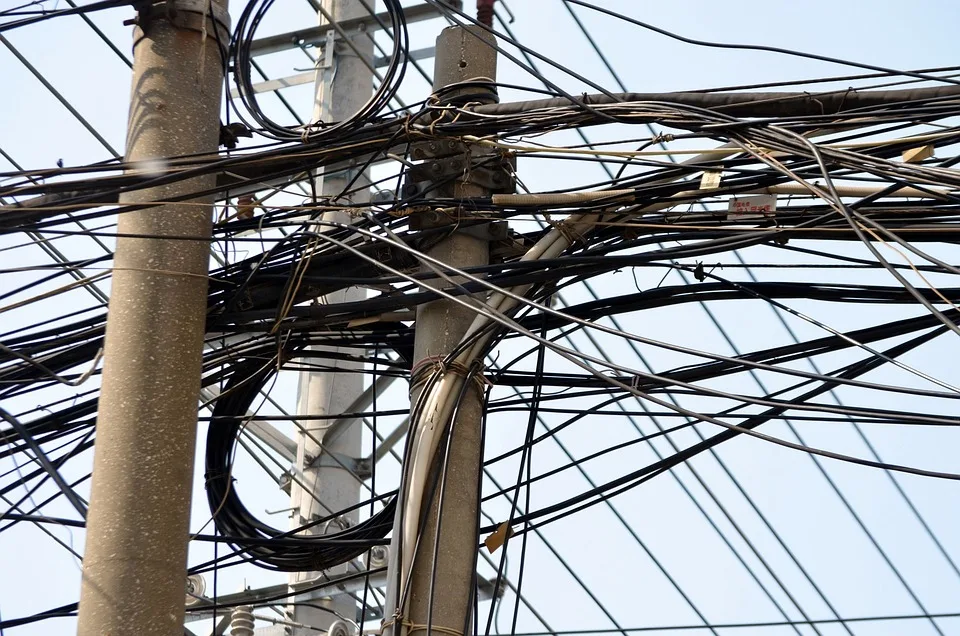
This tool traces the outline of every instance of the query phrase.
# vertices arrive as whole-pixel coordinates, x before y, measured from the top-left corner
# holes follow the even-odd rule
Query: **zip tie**
[[[571,246],[583,239],[583,235],[574,230],[572,225],[566,219],[565,221],[555,222],[550,222],[550,225],[560,233],[568,243]]]
[[[489,384],[480,367],[474,374],[471,368],[457,362],[445,362],[445,356],[427,356],[412,367],[410,377],[410,384],[411,390],[418,388],[426,384],[430,376],[439,370],[441,377],[450,372],[465,378],[469,378],[478,384],[477,389],[481,391]]]
[[[396,616],[382,622],[378,633],[383,634],[384,630],[389,627],[395,625],[400,625],[407,628],[409,633],[417,631],[425,631],[429,630],[434,631],[452,636],[463,636],[463,632],[452,628],[437,625],[417,624]]]

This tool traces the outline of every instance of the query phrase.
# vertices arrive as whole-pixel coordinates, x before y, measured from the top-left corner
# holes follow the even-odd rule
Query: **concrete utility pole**
[[[105,346],[105,354],[79,612],[79,635],[183,635],[188,535],[205,317],[213,196],[120,214]],[[228,0],[170,0],[152,6],[151,14],[140,13],[134,33],[134,67],[125,158],[148,171],[162,168],[167,157],[217,152],[222,79],[220,42],[229,42]],[[170,200],[215,186],[214,174],[120,195],[120,205]],[[197,237],[201,240],[165,239],[161,236]]]
[[[357,421],[331,435],[336,420],[303,420],[297,434],[298,449],[296,467],[301,471],[300,484],[295,481],[291,484],[292,527],[299,527],[312,520],[355,505],[359,501],[361,484],[353,474],[334,459],[332,453],[347,466],[361,455],[362,422]],[[355,114],[372,97],[374,74],[369,66],[373,60],[373,41],[362,26],[347,33],[353,46],[348,45],[331,24],[317,72],[314,121],[341,121]],[[344,372],[325,371],[302,373],[298,401],[298,413],[305,415],[336,415],[347,412],[363,391],[363,378],[359,364],[339,361],[335,365]],[[369,15],[360,0],[323,0],[319,23],[329,25],[327,15],[337,23]],[[292,605],[288,613],[293,622],[327,630],[337,617],[328,611],[302,605]],[[317,176],[315,189],[323,197],[338,195],[347,187],[354,173],[349,169],[344,173]],[[340,594],[333,598],[311,598],[314,604],[318,603],[352,620],[356,618],[356,603],[348,594]],[[320,302],[333,304],[365,299],[365,290],[353,287],[325,296]],[[314,527],[311,531],[317,533],[336,532],[359,521],[359,511],[353,511],[334,523]],[[350,215],[343,211],[327,212],[321,217],[325,221],[348,224],[352,221]],[[320,572],[291,573],[290,583],[294,592],[298,583],[316,579]],[[364,187],[347,198],[355,203],[368,203],[370,190]],[[331,576],[346,573],[347,565],[325,573]],[[364,174],[352,187],[364,186],[370,182]],[[332,352],[356,353],[348,348],[323,348]],[[317,631],[295,628],[293,634],[315,634]],[[332,55],[327,55],[327,47],[333,47]]]
[[[478,485],[481,469],[481,433],[482,395],[478,386],[471,381],[459,410],[450,444],[440,536],[436,537],[439,491],[434,497],[422,529],[420,548],[414,561],[405,620],[417,625],[431,624],[436,629],[463,632],[472,612],[472,589],[477,543]],[[434,80],[434,90],[459,82],[479,78],[495,79],[497,58],[496,38],[478,27],[451,27],[444,30],[437,40]],[[438,300],[418,307],[416,323],[414,366],[426,359],[442,358],[454,349],[476,315],[474,311],[449,300]],[[489,260],[489,242],[461,232],[456,232],[429,251],[430,255],[451,266],[459,268],[487,264]],[[489,194],[489,189],[459,180],[440,196],[471,197]],[[419,390],[412,389],[411,405],[419,398]],[[434,541],[438,542],[437,563],[433,563]],[[419,516],[420,510],[408,510],[403,514]],[[393,635],[403,633],[403,629],[394,626]],[[444,94],[444,98],[455,97],[455,93]],[[430,592],[434,597],[430,614]],[[395,575],[387,579],[393,584]]]

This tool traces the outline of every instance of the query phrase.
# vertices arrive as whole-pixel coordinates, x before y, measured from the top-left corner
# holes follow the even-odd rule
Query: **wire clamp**
[[[210,0],[147,0],[134,3],[137,13],[136,17],[123,22],[123,25],[136,25],[133,46],[134,50],[141,41],[147,37],[152,24],[156,20],[166,20],[175,28],[199,32],[214,40],[220,48],[222,59],[227,59],[231,37],[231,22],[229,13],[223,6]]]
[[[371,475],[372,468],[369,459],[352,457],[348,455],[327,449],[324,449],[317,457],[307,458],[307,467],[312,468],[335,468],[345,470],[353,474],[362,479],[368,479]]]
[[[455,361],[447,361],[445,356],[427,356],[412,366],[410,377],[410,385],[411,391],[427,384],[433,378],[440,379],[448,373],[454,374],[468,380],[472,380],[481,394],[490,383],[484,374],[482,365],[475,363],[469,367]]]
[[[333,68],[336,45],[336,39],[337,35],[335,29],[328,29],[325,34],[324,43],[322,49],[323,54],[322,57],[318,57],[316,65],[317,69],[329,69]]]
[[[512,153],[475,144],[469,144],[453,139],[435,139],[414,144],[411,149],[411,158],[420,163],[411,163],[407,169],[400,195],[406,200],[453,196],[457,185],[474,185],[494,193],[513,193],[516,189],[516,156]]]

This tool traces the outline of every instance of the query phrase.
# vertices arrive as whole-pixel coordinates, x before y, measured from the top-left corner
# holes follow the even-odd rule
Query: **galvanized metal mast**
[[[361,454],[362,423],[357,421],[338,427],[335,419],[308,419],[300,422],[297,435],[297,456],[295,467],[300,477],[291,483],[292,527],[299,527],[313,520],[353,506],[359,501],[361,484],[351,465]],[[328,27],[322,53],[318,59],[314,121],[332,122],[347,119],[362,108],[373,94],[373,41],[366,29],[367,10],[359,0],[322,0],[320,16],[321,27]],[[362,365],[338,360],[335,371],[305,372],[301,378],[298,401],[298,413],[304,415],[337,415],[347,412],[363,391]],[[321,197],[336,197],[348,187],[355,174],[351,166],[343,166],[344,170],[316,176],[316,190]],[[336,620],[336,615],[315,607],[296,604],[287,612],[294,622],[327,630]],[[311,598],[312,602],[354,620],[357,604],[348,594],[339,594],[334,597]],[[335,532],[358,522],[358,511],[352,511],[325,525],[315,526],[310,532]],[[356,301],[365,297],[365,290],[353,287],[326,296],[318,301],[333,304]],[[352,187],[360,189],[344,198],[342,202],[363,203],[369,202],[368,178],[361,174]],[[290,576],[291,591],[296,591],[298,585],[319,577],[318,572],[298,572]],[[342,224],[351,224],[351,216],[344,210],[323,213],[322,220]],[[353,19],[356,26],[345,32],[350,42],[345,41],[333,24],[348,24]],[[348,566],[344,565],[326,575],[343,574]],[[350,349],[330,349],[331,353],[357,353]],[[294,629],[295,634],[317,633],[312,630]]]

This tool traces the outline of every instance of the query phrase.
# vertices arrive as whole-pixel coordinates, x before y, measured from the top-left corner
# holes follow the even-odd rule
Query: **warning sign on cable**
[[[739,220],[756,219],[773,216],[775,215],[777,199],[775,195],[750,195],[748,196],[733,197],[729,201],[727,218],[733,220]]]

